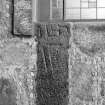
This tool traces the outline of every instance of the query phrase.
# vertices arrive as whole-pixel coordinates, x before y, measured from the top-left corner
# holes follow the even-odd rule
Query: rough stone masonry
[[[36,52],[36,48],[37,42],[35,42],[35,38],[26,38],[16,37],[13,33],[13,1],[11,0],[0,0],[0,105],[34,105],[35,103],[35,94],[32,93],[35,93],[35,84],[34,80],[36,76],[37,71],[36,67],[36,56],[37,58]],[[22,0],[23,5],[21,6],[25,6],[26,3],[27,5],[27,1]],[[21,28],[24,26],[20,24]],[[25,29],[24,27],[24,33],[25,31],[26,27]],[[16,5],[17,7],[20,5]],[[31,6],[30,3],[29,5]],[[19,29],[18,30],[20,33]],[[19,26],[18,24],[17,26]],[[22,34],[21,32],[20,34]]]
[[[27,23],[26,28],[24,23],[15,23],[15,25],[18,24],[15,32],[20,33],[20,36],[15,36],[12,32],[12,10],[11,5],[12,7],[12,0],[0,0],[0,105],[104,105],[105,103],[105,32],[104,30],[105,26],[105,22],[91,22],[59,23],[35,23],[34,28],[34,35],[29,38],[19,37],[23,35],[25,36],[27,32],[27,26],[29,30],[28,35],[31,31],[30,26],[30,21],[28,21],[28,15],[30,10],[25,10],[25,6],[31,8],[27,4],[31,5],[30,0],[24,0],[17,2],[15,6],[19,6],[18,3],[25,2],[19,7],[23,9],[16,8],[20,10],[27,17],[22,20],[27,20],[26,22],[29,22],[29,27]],[[29,16],[29,20],[31,19]]]

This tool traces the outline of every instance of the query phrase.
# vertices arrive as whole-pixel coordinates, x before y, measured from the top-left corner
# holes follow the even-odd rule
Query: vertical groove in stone
[[[68,43],[67,43],[69,38],[67,38],[69,35],[70,34],[67,28],[68,27],[65,23],[65,25],[55,24],[45,24],[43,25],[44,29],[43,29],[41,24],[38,24],[37,30],[36,32],[38,40],[37,53],[37,68],[36,85],[36,90],[37,94],[36,101],[36,105],[68,105],[68,89],[69,91],[68,82],[68,55],[67,51]],[[43,33],[42,34],[42,29],[45,32]],[[46,29],[48,30],[45,30]],[[48,34],[45,34],[46,33]]]

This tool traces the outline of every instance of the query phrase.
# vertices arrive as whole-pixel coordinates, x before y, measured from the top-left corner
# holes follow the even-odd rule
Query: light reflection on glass
[[[105,19],[105,0],[66,0],[65,5],[66,9],[65,7],[66,11],[65,9],[66,12],[65,13],[65,18],[68,19]]]
[[[105,8],[98,8],[97,13],[98,17],[96,18],[101,19],[105,19]]]
[[[96,8],[96,2],[89,2],[88,6],[90,7],[88,8]]]
[[[97,7],[104,7],[105,9],[105,0],[97,0]]]
[[[75,8],[80,7],[80,0],[66,0],[66,8],[70,8],[77,7]]]
[[[96,19],[96,8],[94,9],[95,8],[91,9],[82,9],[81,12],[81,19]]]
[[[66,17],[65,15],[66,19],[75,19],[73,18],[78,19],[80,19],[80,9],[69,9],[67,10],[66,11]]]
[[[82,8],[88,8],[88,2],[82,2],[81,5]]]

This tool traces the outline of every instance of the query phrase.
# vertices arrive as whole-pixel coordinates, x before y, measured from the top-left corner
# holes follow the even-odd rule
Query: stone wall
[[[104,26],[105,24],[102,22],[94,22],[88,23],[90,22],[78,23],[61,23],[60,24],[56,23],[44,24],[40,23],[40,24],[35,23],[35,35],[37,36],[38,46],[38,50],[37,55],[38,53],[37,70],[37,80],[36,78],[37,89],[36,87],[38,97],[36,98],[37,102],[38,105],[40,105],[45,102],[46,105],[48,104],[53,105],[60,105],[62,102],[62,105],[85,105],[83,104],[90,105],[104,105],[105,101],[104,92],[105,91],[104,86],[104,76],[105,54],[104,33],[105,35]],[[68,85],[63,86],[62,81],[65,85],[67,83]],[[59,92],[61,92],[62,93],[60,98]],[[65,100],[65,97],[67,97],[67,100]],[[53,83],[54,79],[56,82]],[[53,82],[50,82],[50,78],[51,80]],[[55,92],[57,96],[54,94]],[[59,88],[62,87],[62,89]],[[67,86],[68,88],[65,87]]]
[[[70,42],[71,48],[68,50],[69,54],[69,71],[70,83],[69,81],[70,87],[70,104],[76,104],[78,103],[82,105],[87,104],[96,105],[103,105],[105,104],[104,90],[104,74],[105,56],[105,43],[104,45],[105,35],[104,26],[105,24],[102,22],[85,22],[83,23],[74,23],[72,26],[72,36]],[[74,101],[75,100],[77,101]]]
[[[105,44],[104,39],[105,41],[105,32],[104,30],[105,26],[105,22],[90,22],[92,23],[87,22],[77,23],[78,22],[72,23],[48,23],[44,24],[40,23],[35,23],[34,30],[34,35],[30,37],[23,37],[31,34],[32,30],[29,30],[27,35],[27,27],[23,29],[24,25],[16,25],[18,24],[22,24],[17,22],[15,25],[20,27],[14,29],[16,33],[12,35],[13,28],[11,20],[12,20],[11,5],[12,1],[4,0],[0,0],[0,59],[0,104],[3,105],[13,104],[14,105],[43,105],[97,105],[105,105],[105,80],[104,82],[105,74]],[[21,35],[17,37],[15,34]],[[23,10],[27,13],[28,10]]]
[[[14,24],[14,19],[13,8],[13,1],[15,0],[0,0],[0,105],[34,105],[35,103],[35,94],[32,93],[35,93],[35,84],[34,79],[36,75],[36,56],[37,58],[36,52],[36,48],[37,42],[35,42],[35,37],[21,38],[22,34],[23,36],[27,35],[26,31],[30,33],[27,33],[32,36],[31,31],[28,30],[28,26],[30,26],[30,24],[28,23],[23,26],[20,21],[15,20],[16,24]],[[28,10],[28,13],[24,10],[27,13],[23,14],[25,13],[22,11],[20,11],[21,15],[26,15],[26,18],[24,16],[23,20],[27,18],[30,19],[27,15],[29,12]],[[14,5],[16,8],[16,6],[18,7],[20,5]],[[17,37],[16,33],[20,35]],[[18,26],[16,27],[18,28],[14,27],[14,25]],[[15,32],[14,33],[14,28],[15,28]],[[24,1],[20,2],[23,3],[23,2]],[[26,2],[25,2],[26,4],[28,3]],[[23,21],[21,22],[25,23]],[[19,18],[21,21],[20,17]],[[20,3],[19,1],[18,3]],[[20,27],[19,25],[20,23]],[[24,31],[23,29],[24,27]],[[32,16],[31,17],[32,19]]]

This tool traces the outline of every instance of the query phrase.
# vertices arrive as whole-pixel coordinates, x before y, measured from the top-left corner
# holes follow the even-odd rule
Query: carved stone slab
[[[14,0],[14,34],[17,34],[22,35],[20,34],[27,35],[32,35],[32,0]]]
[[[66,24],[43,24],[37,23],[39,24],[35,24],[35,35],[37,35],[38,44],[37,49],[37,68],[36,85],[36,89],[37,95],[36,104],[39,105],[43,105],[41,104],[48,105],[68,105],[69,88],[68,79],[68,53],[67,53],[70,34],[70,25]]]

